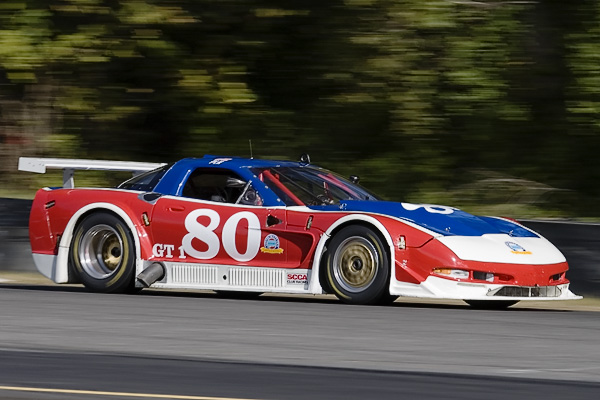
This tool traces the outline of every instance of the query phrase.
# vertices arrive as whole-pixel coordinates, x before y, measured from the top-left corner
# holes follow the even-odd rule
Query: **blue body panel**
[[[167,195],[181,196],[183,186],[192,172],[198,168],[216,168],[234,170],[241,178],[252,181],[255,188],[260,194],[264,201],[264,206],[280,206],[283,204],[274,193],[266,188],[250,170],[250,168],[275,167],[279,166],[292,167],[299,167],[305,165],[297,162],[268,160],[206,155],[201,158],[187,158],[174,163],[154,189],[155,192]],[[219,163],[215,163],[216,160],[227,160]]]
[[[509,221],[497,218],[475,216],[460,210],[449,207],[410,204],[384,201],[342,201],[340,205],[324,206],[310,206],[311,209],[327,211],[342,210],[349,212],[364,212],[385,215],[405,220],[445,236],[480,236],[486,234],[506,234],[516,237],[540,237],[529,230]]]
[[[382,201],[366,201],[348,200],[335,205],[317,206],[309,206],[312,210],[330,211],[363,212],[390,216],[413,223],[436,233],[446,236],[480,236],[486,234],[506,234],[516,237],[539,237],[537,234],[510,221],[491,217],[479,217],[451,207],[413,204]],[[250,168],[283,167],[302,167],[307,165],[298,162],[265,160],[206,155],[202,158],[186,158],[175,163],[165,174],[153,191],[167,195],[181,196],[184,184],[191,173],[198,168],[215,168],[233,170],[243,179],[251,181],[254,187],[262,197],[265,207],[283,206],[283,204],[276,194],[272,191],[251,172]]]

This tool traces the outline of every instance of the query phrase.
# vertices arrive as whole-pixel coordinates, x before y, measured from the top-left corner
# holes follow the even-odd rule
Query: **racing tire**
[[[465,300],[465,302],[475,309],[490,310],[500,310],[505,309],[519,302],[518,301],[508,300]]]
[[[360,225],[353,225],[342,229],[331,239],[326,256],[326,284],[341,301],[350,304],[378,304],[384,297],[389,296],[387,290],[390,268],[389,257],[383,242],[374,230]]]
[[[75,230],[70,249],[70,260],[72,267],[79,277],[81,281],[88,290],[101,293],[135,293],[139,290],[135,286],[134,276],[135,272],[135,249],[133,236],[125,223],[114,215],[106,212],[97,212],[85,217]]]
[[[327,261],[329,258],[329,249],[325,248],[319,269],[319,280],[323,293],[328,294],[333,294],[334,292],[327,278]]]
[[[377,304],[380,305],[390,305],[394,303],[398,298],[399,296],[389,294],[388,292],[384,293],[378,301]]]

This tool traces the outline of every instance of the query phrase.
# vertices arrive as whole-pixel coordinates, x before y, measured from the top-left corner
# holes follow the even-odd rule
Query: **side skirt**
[[[222,265],[164,262],[165,272],[163,279],[152,284],[151,288],[180,289],[218,290],[287,293],[309,293],[309,283],[311,279],[312,270],[302,269],[288,269],[264,267],[253,267]],[[144,262],[148,265],[152,262]]]

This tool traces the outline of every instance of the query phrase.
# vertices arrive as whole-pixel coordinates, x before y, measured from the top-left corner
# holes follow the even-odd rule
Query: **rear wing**
[[[82,159],[39,158],[20,157],[18,167],[19,171],[24,171],[38,173],[45,173],[47,169],[63,169],[63,188],[74,188],[74,180],[73,178],[75,170],[95,170],[118,171],[130,171],[135,174],[155,169],[165,165],[164,163],[151,163],[120,161],[88,160]]]

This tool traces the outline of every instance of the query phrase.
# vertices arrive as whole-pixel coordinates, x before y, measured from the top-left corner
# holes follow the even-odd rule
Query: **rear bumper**
[[[50,254],[32,253],[33,259],[35,264],[38,271],[47,278],[53,280],[51,281],[57,282],[57,277],[56,275],[57,271],[56,264],[57,260],[57,256]]]

